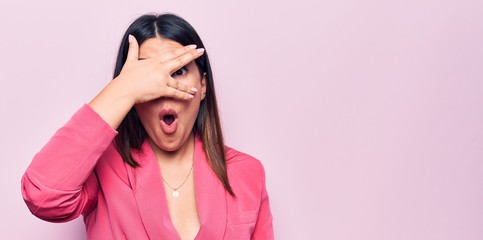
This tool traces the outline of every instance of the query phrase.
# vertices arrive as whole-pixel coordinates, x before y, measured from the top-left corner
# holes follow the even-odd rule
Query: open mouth
[[[162,121],[169,126],[170,125],[175,121],[175,116],[171,114],[166,114],[168,115],[164,115],[162,119]]]
[[[177,131],[178,123],[177,119],[178,117],[178,113],[173,109],[162,109],[159,115],[160,121],[160,126],[162,130],[164,133],[170,135]]]

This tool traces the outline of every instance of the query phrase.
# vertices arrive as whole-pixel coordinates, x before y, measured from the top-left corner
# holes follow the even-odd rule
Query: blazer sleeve
[[[97,195],[99,187],[97,178],[94,172],[94,168],[98,160],[117,134],[98,114],[87,105],[83,105],[64,126],[59,129],[49,141],[35,156],[21,179],[22,195],[28,207],[33,214],[42,219],[53,222],[62,222],[71,220],[92,210],[97,205]]]
[[[274,238],[273,225],[273,221],[269,201],[269,197],[266,188],[266,181],[265,172],[262,166],[263,181],[262,184],[261,200],[260,207],[256,224],[251,239],[254,240],[273,240]]]

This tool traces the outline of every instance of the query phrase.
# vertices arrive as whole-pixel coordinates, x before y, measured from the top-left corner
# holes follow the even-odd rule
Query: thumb
[[[139,48],[138,43],[136,39],[133,35],[129,35],[128,38],[129,43],[129,47],[126,61],[138,61]]]

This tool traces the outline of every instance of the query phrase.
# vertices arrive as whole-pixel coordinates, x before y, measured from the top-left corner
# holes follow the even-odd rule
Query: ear
[[[204,99],[206,95],[206,77],[207,77],[206,73],[203,73],[203,75],[201,81],[201,100],[205,100]]]

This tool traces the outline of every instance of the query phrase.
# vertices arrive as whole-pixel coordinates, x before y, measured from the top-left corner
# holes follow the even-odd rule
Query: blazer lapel
[[[137,168],[128,167],[128,174],[134,194],[138,209],[146,231],[150,239],[179,239],[179,236],[174,227],[171,221],[168,208],[164,187],[161,180],[161,176],[158,163],[151,147],[148,141],[144,141],[141,152],[133,152],[133,157],[141,166]]]
[[[201,223],[201,227],[196,239],[223,239],[225,231],[227,219],[226,198],[226,192],[222,184],[212,170],[209,164],[201,141],[199,137],[195,137],[194,164],[195,189],[197,202],[198,213]]]

